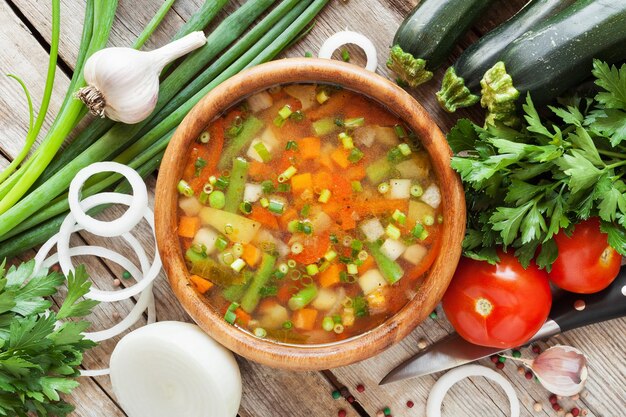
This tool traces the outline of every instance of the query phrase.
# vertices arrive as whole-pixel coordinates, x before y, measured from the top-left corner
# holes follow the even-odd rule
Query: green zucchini
[[[458,108],[467,107],[475,104],[479,101],[480,81],[486,71],[496,63],[501,53],[509,44],[541,21],[561,11],[576,1],[574,0],[531,0],[516,14],[508,20],[485,35],[465,50],[457,60],[453,66],[449,67],[444,76],[441,89],[436,95],[439,102],[443,109],[449,112],[454,112]]]
[[[481,105],[487,109],[486,123],[500,122],[509,125],[516,124],[517,98],[529,94],[536,104],[544,104],[555,98],[568,89],[578,84],[591,74],[593,58],[601,59],[610,64],[626,59],[626,1],[604,0],[578,0],[576,3],[534,27],[509,45],[501,54],[499,62],[486,72],[481,82]]]
[[[441,65],[446,59],[459,39],[494,0],[422,0],[412,11],[402,24],[396,33],[387,66],[398,74],[400,80],[413,88],[431,79],[433,75],[432,71]]]

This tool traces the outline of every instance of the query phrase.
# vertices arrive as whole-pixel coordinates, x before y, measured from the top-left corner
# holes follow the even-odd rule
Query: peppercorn
[[[553,394],[549,396],[549,400],[551,404],[556,404],[558,401],[557,396],[554,394]]]
[[[121,285],[121,281],[117,278],[113,280],[113,286],[118,287]]]
[[[530,371],[526,371],[525,376],[525,377],[527,380],[531,380],[533,377],[533,373]]]
[[[523,366],[519,366],[517,369],[518,374],[521,375],[525,375],[526,370],[525,369]]]
[[[553,410],[559,412],[557,411],[561,410],[561,406],[557,403],[556,403],[552,404],[552,406]]]
[[[539,346],[535,345],[533,345],[532,348],[532,352],[536,354],[542,353],[541,352],[541,348]]]
[[[512,351],[512,356],[516,358],[520,358],[521,357],[521,353],[518,349]]]
[[[538,412],[541,411],[542,411],[543,407],[541,403],[537,402],[535,402],[533,406],[533,409]]]
[[[122,275],[122,278],[125,279],[130,279],[132,276],[130,272],[128,271],[124,271]]]
[[[414,406],[414,402],[410,400],[406,402],[406,404],[408,408],[412,408]]]
[[[347,400],[349,403],[353,403],[355,400],[355,398],[351,395],[350,394],[347,398]]]
[[[383,409],[384,415],[389,417],[391,414],[390,408],[388,407],[386,407]]]
[[[347,413],[345,410],[342,409],[338,411],[338,417],[346,417]]]
[[[504,368],[505,364],[503,362],[499,362],[496,364],[496,368],[500,370],[502,370]]]
[[[380,410],[379,410],[376,415],[376,417],[385,417],[384,411]]]
[[[341,393],[337,390],[336,390],[332,392],[332,395],[333,399],[339,399],[341,397]]]
[[[349,391],[345,386],[340,389],[341,396],[346,397],[351,394],[350,393]]]
[[[436,311],[432,311],[434,312],[430,313],[429,317],[432,319],[437,319],[438,317],[438,315]]]
[[[365,391],[365,389],[364,385],[360,384],[356,386],[356,388],[359,393],[360,391],[360,393]]]
[[[502,356],[499,356],[498,360],[500,363],[504,363],[506,362],[506,358]]]
[[[498,356],[496,355],[492,355],[490,358],[490,359],[494,364],[498,362]]]
[[[575,407],[570,410],[571,414],[575,417],[578,417],[580,414],[580,410],[576,407]]]

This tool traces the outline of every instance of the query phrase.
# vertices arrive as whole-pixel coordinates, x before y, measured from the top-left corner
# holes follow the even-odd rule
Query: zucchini
[[[404,82],[410,86],[415,87],[431,79],[433,75],[432,71],[441,65],[450,54],[457,41],[494,0],[422,0],[403,22],[396,33],[387,66],[399,76],[399,80]]]
[[[443,109],[449,112],[454,112],[458,108],[467,107],[475,104],[479,101],[480,81],[486,71],[496,63],[501,53],[509,44],[541,21],[561,11],[576,1],[574,0],[531,0],[516,14],[508,20],[488,33],[466,49],[452,66],[448,68],[444,76],[441,89],[436,95],[439,103]]]
[[[516,125],[516,101],[519,96],[530,95],[536,104],[544,104],[557,97],[569,88],[577,85],[591,74],[593,58],[600,59],[610,64],[626,59],[626,1],[604,0],[578,0],[576,3],[534,27],[504,49],[500,57],[500,61],[487,71],[481,81],[481,105],[487,109],[486,123],[492,124],[498,121],[507,125]]]

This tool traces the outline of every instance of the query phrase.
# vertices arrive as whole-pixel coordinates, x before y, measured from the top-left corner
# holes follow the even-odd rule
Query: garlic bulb
[[[138,123],[150,115],[156,106],[159,92],[159,75],[165,66],[176,59],[206,44],[206,36],[200,31],[189,33],[184,37],[153,51],[140,51],[130,48],[106,48],[96,52],[85,62],[84,75],[87,86],[81,89],[76,93],[76,97],[83,101],[92,114],[128,124]]]
[[[565,396],[572,396],[580,392],[583,388],[588,376],[588,370],[586,364],[586,358],[582,352],[575,348],[568,346],[563,346],[557,345],[548,349],[535,358],[529,365],[535,374],[540,383],[548,390],[556,395]]]

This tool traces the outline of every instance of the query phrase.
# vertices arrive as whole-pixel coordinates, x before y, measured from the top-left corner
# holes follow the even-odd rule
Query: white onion
[[[367,59],[366,69],[375,73],[378,64],[376,47],[372,41],[361,33],[350,31],[342,31],[336,33],[327,39],[322,46],[318,54],[319,58],[330,59],[335,51],[340,47],[349,44],[353,44],[362,48],[366,55]]]
[[[498,373],[486,367],[478,365],[466,365],[454,369],[448,372],[439,379],[433,387],[429,395],[426,408],[426,413],[427,417],[441,417],[441,407],[444,398],[449,389],[455,384],[465,378],[473,376],[480,376],[488,378],[500,385],[507,395],[510,402],[510,417],[519,417],[520,413],[520,408],[517,396],[510,382]]]
[[[399,241],[394,239],[388,238],[383,243],[380,248],[381,252],[390,259],[394,261],[400,257],[405,251],[407,247],[403,243]]]
[[[434,208],[437,209],[441,203],[441,196],[440,191],[437,185],[431,184],[424,192],[421,198],[422,201]]]
[[[148,205],[148,201],[147,190],[141,176],[134,170],[122,164],[113,162],[99,162],[88,166],[79,171],[71,183],[68,194],[68,198],[70,210],[77,223],[81,224],[88,231],[99,236],[108,237],[118,236],[131,230],[141,219],[144,215],[144,211]],[[123,175],[131,185],[133,193],[131,202],[127,204],[130,208],[119,218],[112,221],[103,221],[97,220],[87,215],[86,211],[94,206],[86,207],[86,201],[79,201],[80,190],[88,179],[92,176],[103,172],[115,172]],[[103,193],[98,195],[111,194],[109,193]],[[108,201],[99,204],[110,203]]]

